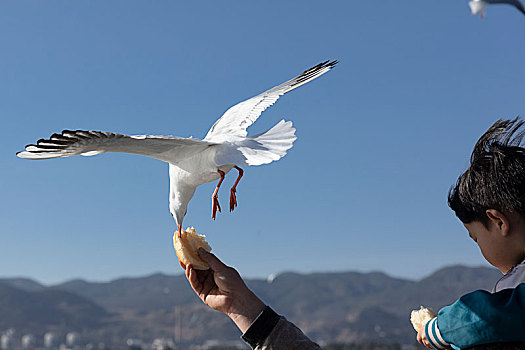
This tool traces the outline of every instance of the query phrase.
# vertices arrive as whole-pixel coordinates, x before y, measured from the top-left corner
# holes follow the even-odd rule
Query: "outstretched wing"
[[[245,101],[233,106],[225,112],[221,118],[216,121],[205,137],[203,141],[222,142],[232,139],[246,137],[247,133],[246,129],[253,124],[264,110],[274,104],[280,96],[318,77],[332,69],[339,61],[325,61],[309,69],[292,79]]]
[[[26,159],[44,159],[73,156],[78,155],[90,156],[106,152],[118,152],[136,154],[146,156],[170,163],[175,163],[199,152],[214,144],[200,140],[169,136],[138,135],[130,136],[115,133],[107,132],[76,130],[76,131],[65,130],[60,134],[54,134],[48,139],[39,139],[36,144],[26,145],[25,150],[17,153],[18,157]]]
[[[525,8],[523,4],[523,3],[518,0],[511,0],[509,3],[517,8],[521,13],[525,15]]]
[[[521,12],[525,15],[525,8],[522,3],[518,0],[485,0],[490,4],[506,4],[511,5],[515,7]]]

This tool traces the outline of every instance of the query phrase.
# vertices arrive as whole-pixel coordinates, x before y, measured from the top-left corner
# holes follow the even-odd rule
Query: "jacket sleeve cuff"
[[[252,348],[256,348],[258,345],[262,344],[274,328],[280,319],[280,316],[267,305],[255,320],[244,334],[242,335],[242,339],[249,344]]]
[[[445,341],[442,336],[439,330],[437,323],[437,317],[434,318],[427,322],[425,326],[425,334],[428,341],[434,349],[446,349],[450,347],[450,344]]]

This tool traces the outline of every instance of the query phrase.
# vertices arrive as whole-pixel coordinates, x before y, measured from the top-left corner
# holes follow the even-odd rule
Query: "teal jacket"
[[[443,349],[450,346],[455,349],[462,349],[482,344],[505,342],[525,342],[525,283],[521,283],[515,289],[504,289],[495,293],[491,293],[479,290],[463,296],[453,304],[445,307],[439,311],[437,316],[426,324],[425,331],[427,339],[435,349]]]

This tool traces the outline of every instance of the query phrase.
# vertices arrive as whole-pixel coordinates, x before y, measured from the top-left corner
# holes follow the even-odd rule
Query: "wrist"
[[[242,333],[245,333],[250,326],[262,312],[266,306],[253,292],[248,289],[241,295],[237,296],[231,306],[227,313],[228,317],[235,323]]]

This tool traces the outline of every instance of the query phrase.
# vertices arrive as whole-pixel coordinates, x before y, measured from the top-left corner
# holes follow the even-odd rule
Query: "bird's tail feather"
[[[242,146],[238,148],[245,158],[248,165],[260,165],[269,163],[278,160],[283,157],[292,146],[297,137],[295,135],[296,129],[292,126],[292,122],[282,120],[270,129],[262,133],[249,137],[249,146],[244,147]]]

